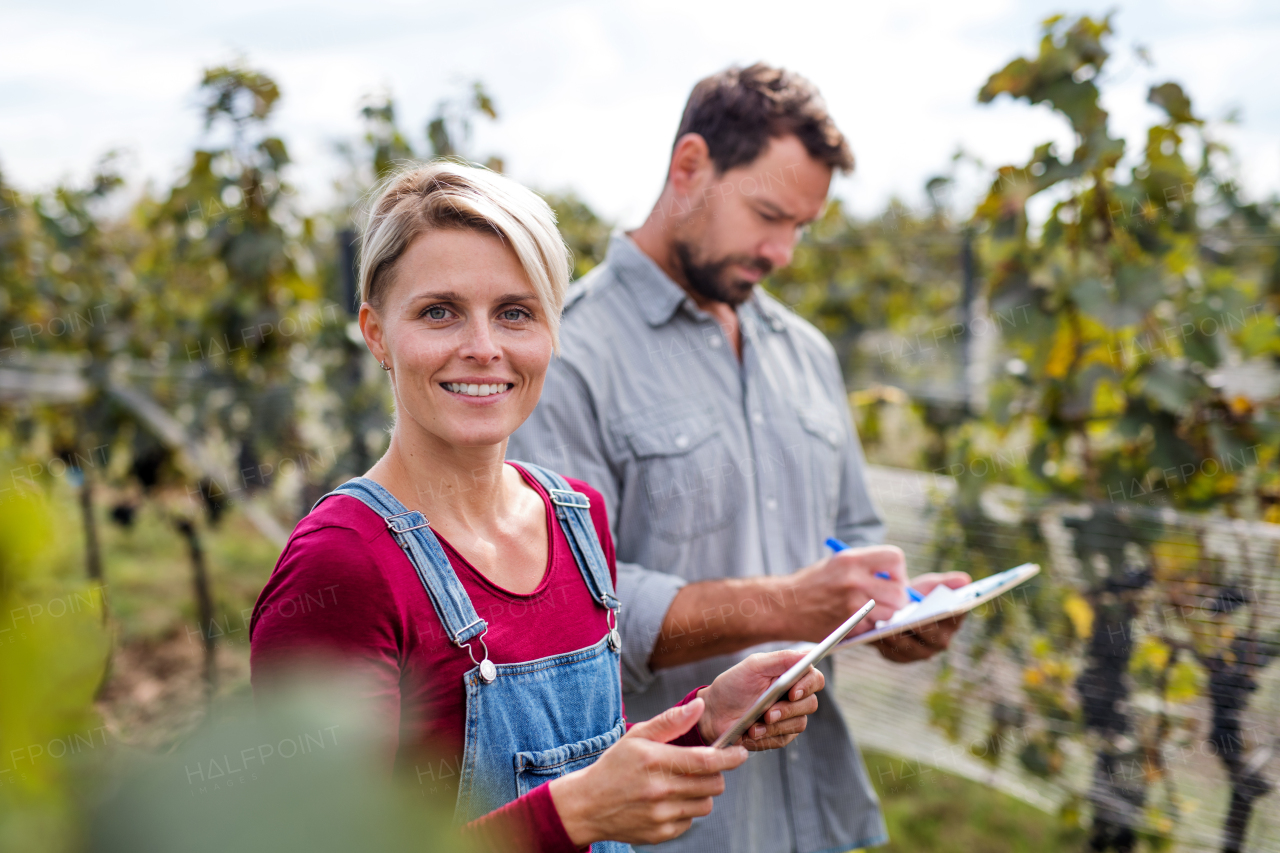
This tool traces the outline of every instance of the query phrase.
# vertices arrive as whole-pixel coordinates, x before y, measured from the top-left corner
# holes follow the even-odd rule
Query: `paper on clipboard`
[[[964,613],[1008,591],[1036,575],[1040,569],[1038,564],[1028,563],[976,581],[955,591],[942,585],[937,586],[921,601],[898,610],[890,620],[880,622],[875,629],[844,640],[836,648],[865,644],[910,631],[941,620]]]

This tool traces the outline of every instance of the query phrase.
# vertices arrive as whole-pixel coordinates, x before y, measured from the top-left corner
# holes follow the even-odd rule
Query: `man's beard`
[[[767,259],[738,255],[732,255],[715,261],[700,263],[694,259],[692,248],[689,244],[677,241],[674,247],[682,271],[691,289],[700,296],[734,306],[740,305],[749,298],[754,288],[754,283],[743,279],[729,277],[728,268],[735,265],[758,270],[766,276],[774,266]]]

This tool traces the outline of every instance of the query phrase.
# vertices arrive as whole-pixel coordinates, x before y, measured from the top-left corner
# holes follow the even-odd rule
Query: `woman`
[[[569,273],[568,255],[546,202],[516,183],[480,168],[439,163],[400,172],[384,182],[362,236],[359,327],[372,354],[390,377],[397,411],[389,448],[369,472],[328,495],[298,524],[255,608],[251,631],[254,691],[268,690],[272,665],[315,646],[335,650],[373,680],[367,700],[401,732],[395,761],[404,767],[426,751],[437,757],[415,765],[419,781],[457,790],[455,816],[468,833],[541,850],[626,850],[629,843],[656,843],[682,834],[723,789],[722,773],[745,762],[749,750],[781,747],[803,730],[824,682],[814,669],[734,747],[715,751],[709,745],[799,653],[753,655],[660,716],[627,729],[622,709],[613,545],[601,496],[587,484],[504,459],[507,438],[534,410],[553,351]],[[324,589],[332,595],[335,608],[288,607]]]

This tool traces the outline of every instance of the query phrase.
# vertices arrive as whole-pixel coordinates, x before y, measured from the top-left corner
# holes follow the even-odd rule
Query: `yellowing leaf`
[[[1093,410],[1096,417],[1103,418],[1115,417],[1123,414],[1126,408],[1127,400],[1123,392],[1117,383],[1107,379],[1099,379],[1094,388]]]
[[[1071,621],[1078,638],[1085,639],[1091,637],[1094,614],[1092,608],[1086,599],[1077,593],[1071,591],[1063,601],[1063,609]]]
[[[1165,692],[1165,698],[1171,702],[1184,702],[1195,698],[1201,694],[1204,681],[1203,672],[1199,666],[1188,660],[1179,660],[1171,670]]]
[[[1130,673],[1136,674],[1144,674],[1154,677],[1167,665],[1171,651],[1168,646],[1156,637],[1147,635],[1140,639],[1135,648],[1129,664]]]
[[[1057,328],[1052,348],[1045,367],[1046,374],[1051,378],[1058,379],[1064,379],[1076,354],[1076,343],[1075,338],[1070,329],[1064,323]]]
[[[1198,544],[1193,539],[1168,537],[1152,543],[1151,549],[1162,578],[1170,579],[1184,576],[1198,565],[1200,552]]]

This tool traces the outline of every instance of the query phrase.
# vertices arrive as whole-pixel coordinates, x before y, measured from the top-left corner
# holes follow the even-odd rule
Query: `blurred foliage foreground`
[[[831,337],[844,364],[869,458],[938,475],[909,528],[915,571],[959,567],[979,576],[1031,559],[1046,569],[1016,604],[976,613],[926,700],[933,725],[987,762],[1056,783],[1064,792],[1061,840],[1100,850],[1187,848],[1280,849],[1280,836],[1249,834],[1273,796],[1280,699],[1275,679],[1280,511],[1277,204],[1246,201],[1225,148],[1176,83],[1152,86],[1148,99],[1162,116],[1133,155],[1111,134],[1098,97],[1111,78],[1108,19],[1048,19],[1037,52],[994,73],[978,95],[984,103],[1003,95],[1054,110],[1075,132],[1072,152],[1041,145],[1027,163],[990,169],[964,156],[927,185],[932,209],[914,212],[895,202],[877,221],[856,222],[834,202],[768,286]],[[380,734],[363,731],[332,697],[255,718],[245,709],[247,612],[293,522],[330,486],[366,469],[385,447],[389,399],[354,324],[353,208],[376,179],[401,160],[472,153],[472,123],[497,117],[494,101],[478,83],[439,103],[418,144],[399,128],[391,100],[377,97],[363,106],[364,139],[341,149],[349,166],[332,211],[301,210],[287,180],[291,156],[270,122],[281,93],[270,78],[240,65],[207,70],[201,85],[206,137],[173,187],[127,196],[109,155],[88,182],[29,196],[0,183],[0,570],[0,849],[396,848],[406,836],[450,845],[434,806],[385,787],[369,759]],[[610,228],[573,196],[549,196],[583,275],[602,256]],[[963,216],[945,202],[962,169],[977,170],[990,190]],[[1191,831],[1198,798],[1213,799],[1213,839]],[[1187,751],[1207,757],[1188,777]],[[1047,211],[1034,228],[1027,209]]]
[[[133,751],[111,736],[93,710],[92,699],[107,672],[108,647],[101,586],[51,582],[39,570],[57,521],[49,508],[30,496],[10,499],[0,515],[0,606],[17,620],[16,633],[0,644],[0,744],[5,764],[0,799],[0,848],[9,851],[95,850],[121,851],[437,850],[465,850],[450,828],[451,807],[396,784],[374,758],[385,753],[389,733],[369,730],[366,720],[342,698],[353,694],[349,685],[312,676],[279,702],[256,712],[235,702],[220,706],[220,718],[162,755]]]

